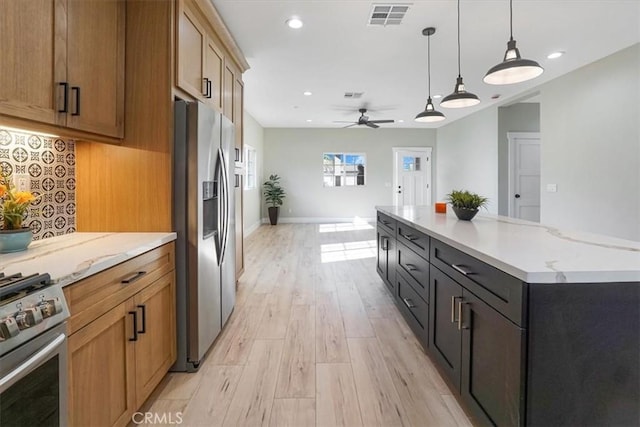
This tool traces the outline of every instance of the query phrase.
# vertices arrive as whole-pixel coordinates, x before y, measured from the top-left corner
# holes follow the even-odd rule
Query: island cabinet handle
[[[459,319],[455,317],[455,304],[456,300],[463,298],[460,296],[452,296],[451,299],[451,323],[456,323],[458,320]]]
[[[142,334],[146,333],[146,305],[137,305],[137,308],[141,309],[142,325],[142,326],[141,330],[138,330],[137,332]]]
[[[403,298],[403,300],[406,306],[411,309],[416,307],[413,303],[411,299],[407,298]]]
[[[136,341],[138,340],[137,319],[137,311],[130,311],[127,313],[133,316],[133,323],[132,321],[133,327],[133,337],[128,339],[130,340],[128,341]]]
[[[415,265],[407,263],[408,264],[405,264],[407,269],[410,271],[417,271],[418,269]]]
[[[457,271],[466,276],[474,274],[476,274],[471,271],[466,269],[461,265],[451,264],[451,267],[455,269]]]
[[[121,283],[126,284],[130,284],[138,280],[148,273],[145,271],[139,271],[135,273],[135,274],[128,278],[122,280]]]
[[[391,223],[383,219],[379,220],[385,225],[389,225]]]
[[[413,241],[418,239],[418,237],[413,235],[407,235],[401,234],[403,237],[410,241]]]
[[[458,309],[459,315],[457,321],[458,319],[458,330],[467,329],[469,329],[469,327],[465,325],[464,326],[463,315],[463,305],[467,305],[470,303],[466,302],[465,302],[461,299],[458,303]]]
[[[389,239],[386,237],[382,237],[381,242],[381,248],[382,250],[387,251],[388,249],[388,245]]]

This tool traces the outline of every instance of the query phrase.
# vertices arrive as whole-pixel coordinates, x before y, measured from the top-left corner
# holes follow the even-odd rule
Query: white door
[[[536,222],[540,222],[540,191],[541,187],[540,174],[540,133],[508,132],[510,159],[509,202],[509,216]]]
[[[409,148],[393,148],[394,158],[394,180],[393,184],[394,204],[398,206],[411,205],[431,205],[431,147],[411,147]]]

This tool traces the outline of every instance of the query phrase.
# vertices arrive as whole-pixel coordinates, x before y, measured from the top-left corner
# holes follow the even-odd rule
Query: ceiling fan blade
[[[372,120],[368,122],[371,123],[394,123],[394,120]]]
[[[349,128],[355,126],[359,125],[357,124],[359,123],[352,123],[352,124],[342,127],[345,128]]]
[[[379,126],[372,122],[369,121],[364,124],[369,127],[376,129],[374,128],[379,128]]]

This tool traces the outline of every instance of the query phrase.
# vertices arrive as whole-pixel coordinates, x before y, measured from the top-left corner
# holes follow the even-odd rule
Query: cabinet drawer
[[[467,254],[432,238],[431,245],[431,263],[508,318],[518,325],[522,327],[526,313],[523,311],[526,284],[514,277]]]
[[[399,309],[405,319],[425,348],[428,344],[427,336],[428,332],[428,306],[401,275],[396,275],[397,292]]]
[[[174,257],[174,243],[172,242],[150,251],[75,283],[64,288],[65,297],[71,313],[68,323],[68,332],[71,334],[132,296],[136,293],[175,268]]]
[[[404,275],[408,282],[424,301],[428,302],[429,288],[429,263],[414,252],[401,243],[398,243],[397,255],[398,265],[397,270]]]
[[[397,240],[416,252],[419,255],[428,261],[429,259],[429,236],[406,225],[398,222],[397,227]]]
[[[396,220],[386,215],[379,212],[377,214],[377,222],[378,226],[381,226],[391,233],[391,234],[395,236],[396,228]]]

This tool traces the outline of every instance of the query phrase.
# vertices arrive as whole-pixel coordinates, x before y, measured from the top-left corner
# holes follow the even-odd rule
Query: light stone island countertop
[[[176,233],[171,232],[163,233],[131,233],[127,232],[109,233],[93,233],[78,232],[32,242],[26,251],[8,254],[0,254],[0,273],[7,275],[18,273],[25,275],[36,273],[49,273],[52,280],[65,286],[102,271],[176,239]]]
[[[472,221],[459,221],[449,208],[447,214],[435,214],[433,206],[408,206],[404,207],[378,206],[377,210],[493,266],[525,282],[532,283],[571,283],[640,282],[640,242],[577,231],[566,231],[537,223],[500,216],[479,213]]]

